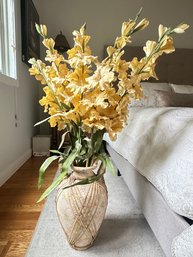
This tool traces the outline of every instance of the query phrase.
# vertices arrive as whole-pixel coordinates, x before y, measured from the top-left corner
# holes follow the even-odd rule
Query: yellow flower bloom
[[[55,117],[51,117],[49,120],[50,125],[51,127],[55,127],[57,125],[57,121]]]
[[[45,60],[51,63],[48,65],[39,60],[29,59],[32,66],[29,70],[31,76],[32,75],[43,84],[47,85],[44,89],[45,94],[40,101],[40,105],[44,106],[44,110],[51,116],[49,122],[52,127],[57,125],[58,129],[62,129],[68,124],[69,133],[73,133],[79,128],[85,133],[91,134],[99,130],[107,132],[112,140],[116,140],[116,134],[122,130],[127,121],[128,113],[128,105],[132,99],[136,99],[140,100],[143,96],[143,91],[140,82],[143,80],[147,80],[151,77],[157,78],[155,71],[155,67],[157,58],[164,53],[168,54],[174,51],[172,33],[182,33],[188,28],[188,24],[181,24],[173,29],[160,25],[158,29],[158,41],[147,41],[143,49],[145,56],[140,59],[136,57],[129,61],[124,60],[124,46],[131,41],[131,35],[147,27],[150,22],[144,19],[137,23],[138,15],[135,20],[130,20],[122,23],[121,35],[116,38],[113,46],[107,46],[107,57],[100,62],[97,57],[91,54],[91,50],[88,44],[90,40],[90,36],[86,34],[86,25],[84,24],[80,29],[73,32],[74,38],[74,47],[67,51],[68,56],[68,60],[54,49],[55,41],[51,38],[47,38],[47,29],[45,25],[36,26],[38,31],[43,38],[43,44],[47,48]]]
[[[55,45],[55,41],[51,38],[47,38],[42,41],[42,42],[46,48],[51,49],[53,49]]]
[[[92,91],[85,95],[85,97],[81,102],[85,105],[89,107],[96,106],[94,107],[100,106],[104,108],[106,108],[108,105],[108,96],[106,92],[107,91],[102,91],[98,88],[93,90]]]
[[[162,51],[160,52],[163,52],[167,54],[171,53],[171,52],[175,51],[175,49],[173,43],[173,39],[171,37],[167,37],[169,38],[166,38],[166,41],[165,39],[161,46],[160,50]]]
[[[114,74],[111,70],[110,72],[110,67],[106,66],[98,66],[96,70],[93,75],[87,78],[86,80],[89,85],[93,88],[97,86],[102,90],[104,90],[106,86],[104,85],[108,84],[107,85],[113,81],[114,78]]]
[[[117,112],[115,108],[115,104],[114,106],[109,106],[106,108],[102,108],[101,106],[97,106],[96,109],[96,110],[99,114],[101,117],[108,117],[106,120],[106,122],[110,120],[116,116],[117,116]]]
[[[146,43],[146,45],[147,46],[143,47],[143,49],[146,55],[146,57],[148,57],[153,53],[151,52],[155,51],[155,49],[157,45],[158,44],[154,41],[149,41],[149,39]]]
[[[135,24],[135,22],[131,20],[127,21],[129,22],[123,22],[121,31],[121,35],[123,36],[127,36],[130,31],[134,28]]]
[[[62,63],[63,64],[59,64],[58,71],[60,77],[64,77],[68,74],[68,70],[67,65]]]
[[[142,19],[135,27],[135,31],[142,30],[146,28],[149,24],[149,21],[145,19]]]
[[[86,51],[85,50],[85,48],[90,39],[90,36],[84,35],[86,36],[78,36],[75,38],[75,42],[76,46],[79,46],[80,47],[82,52]]]
[[[125,47],[127,43],[131,42],[129,38],[130,37],[122,36],[121,37],[117,37],[115,43],[116,47],[119,48],[124,48],[124,45]]]
[[[39,71],[37,67],[33,67],[29,69],[30,75],[36,76],[34,75],[39,75]]]
[[[70,110],[72,111],[66,112],[65,118],[71,122],[72,120],[74,123],[78,123],[79,121],[79,117],[78,113],[74,110]]]
[[[72,48],[67,51],[68,57],[68,59],[70,59],[76,56],[76,54],[80,52],[81,50],[81,48],[77,46],[76,46]]]
[[[108,46],[107,49],[108,56],[111,57],[112,55],[116,50],[114,47],[110,46]]]
[[[118,113],[122,113],[122,110],[128,107],[128,104],[129,96],[126,94],[127,95],[123,96],[119,103],[119,104],[116,109],[116,110]]]
[[[35,75],[36,80],[40,81],[42,85],[46,85],[46,82],[43,76],[39,74],[37,75]]]
[[[129,62],[129,67],[131,70],[131,77],[135,76],[133,75],[136,74],[141,70],[142,70],[146,63],[146,59],[144,58],[143,58],[140,60],[139,61],[137,57],[134,57],[130,63]]]
[[[128,74],[129,63],[124,60],[120,60],[122,59],[118,60],[116,64],[114,66],[113,70],[118,73],[119,80],[120,79],[122,79],[127,78]]]
[[[161,23],[158,28],[158,32],[159,38],[160,40],[164,34],[165,34],[168,29],[167,27],[164,27]]]

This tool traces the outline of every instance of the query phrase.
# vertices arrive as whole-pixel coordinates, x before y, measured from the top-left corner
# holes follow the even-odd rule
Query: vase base
[[[83,251],[88,249],[92,247],[93,245],[93,243],[90,244],[85,246],[81,246],[71,245],[69,244],[71,248],[73,248],[75,250],[79,251]]]

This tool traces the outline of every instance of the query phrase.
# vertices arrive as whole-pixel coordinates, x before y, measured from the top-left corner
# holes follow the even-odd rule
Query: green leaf
[[[104,134],[104,130],[99,130],[93,135],[92,139],[92,143],[95,153],[96,153],[100,150],[102,143],[103,136]]]
[[[74,184],[64,187],[63,190],[67,189],[68,188],[75,187],[73,186],[81,185],[90,184],[98,180],[102,177],[103,177],[103,176],[105,172],[102,173],[98,175],[95,175],[83,180],[81,180],[78,182]]]
[[[65,103],[61,103],[62,107],[63,107],[67,110],[68,110],[72,109],[67,105]]]
[[[61,156],[52,156],[48,158],[47,158],[41,166],[39,170],[39,175],[38,184],[38,188],[41,188],[43,182],[45,171],[46,173],[46,170],[52,162],[60,157]]]
[[[83,156],[84,157],[87,152],[87,150],[85,146],[83,147],[82,147],[80,152],[80,156]]]
[[[112,175],[116,175],[116,170],[111,160],[108,156],[107,154],[99,154],[98,157],[103,163],[108,170],[109,168],[109,172],[110,171]]]
[[[59,184],[67,174],[64,172],[60,174],[53,182],[46,190],[41,196],[37,202],[38,203],[48,196]]]
[[[66,134],[69,132],[67,131],[62,135],[60,144],[58,148],[59,150],[61,148],[65,140]]]
[[[57,150],[50,150],[51,153],[59,154],[60,155],[65,155],[63,153]]]
[[[72,149],[72,145],[71,147],[70,145],[66,147],[64,151],[64,155],[67,156],[68,156],[71,149]]]
[[[66,172],[69,172],[67,171],[71,168],[70,167],[74,161],[77,156],[78,156],[82,146],[79,142],[80,141],[76,141],[75,147],[69,155],[64,162],[62,166],[62,170]]]
[[[46,118],[45,119],[38,122],[33,126],[37,126],[45,122],[51,118],[54,117],[61,116],[65,116],[65,115],[61,113],[58,113],[54,114]]]

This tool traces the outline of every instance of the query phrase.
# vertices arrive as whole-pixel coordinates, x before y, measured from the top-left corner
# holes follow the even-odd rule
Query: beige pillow
[[[148,94],[151,90],[159,90],[171,92],[171,88],[167,82],[156,82],[158,83],[152,82],[141,82],[141,85],[144,91],[147,91]]]
[[[193,94],[193,86],[189,85],[183,85],[169,84],[172,90],[172,92],[178,93],[181,94]]]
[[[142,82],[141,85],[143,89],[144,97],[144,98],[138,101],[139,100],[133,100],[129,106],[130,107],[158,107],[159,105],[159,103],[157,101],[158,94],[156,94],[155,90],[169,91],[167,92],[171,91],[171,90],[168,83],[156,83],[146,82]]]
[[[157,97],[157,107],[165,106],[182,107],[193,107],[193,94],[185,94],[170,92],[163,91],[159,90],[155,90],[155,94],[157,94],[156,99]]]

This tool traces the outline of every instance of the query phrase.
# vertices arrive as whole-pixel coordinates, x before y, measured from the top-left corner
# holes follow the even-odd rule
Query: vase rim
[[[95,163],[94,165],[86,167],[78,166],[74,166],[73,164],[72,169],[75,171],[84,171],[82,170],[87,171],[93,170],[97,168],[97,166]]]

